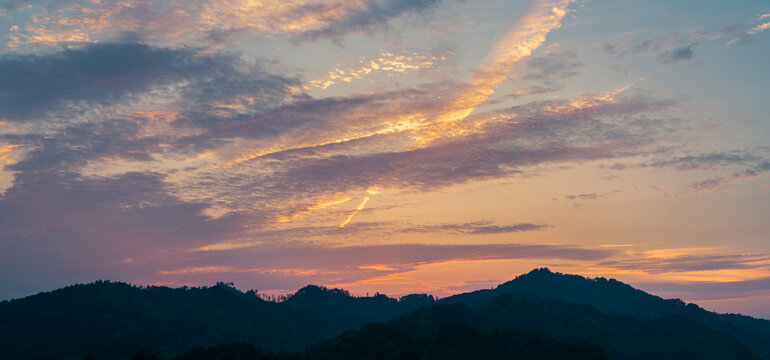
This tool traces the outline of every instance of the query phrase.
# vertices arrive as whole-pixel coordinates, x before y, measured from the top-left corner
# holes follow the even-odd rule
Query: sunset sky
[[[309,283],[343,288],[357,294],[380,292],[395,296],[424,291],[439,296],[494,286],[538,266],[583,275],[615,278],[664,297],[677,297],[719,312],[738,312],[770,318],[770,5],[762,0],[721,1],[533,0],[35,0],[0,0],[0,300],[100,279],[173,286],[232,281],[240,289],[287,294]]]

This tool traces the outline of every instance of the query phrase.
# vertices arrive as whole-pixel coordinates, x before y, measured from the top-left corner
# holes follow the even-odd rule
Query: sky
[[[722,1],[534,0],[0,0],[0,299],[16,298],[72,284],[107,279],[146,285],[197,286],[223,281],[267,293],[289,293],[309,283],[344,288],[360,295],[377,292],[394,296],[426,292],[440,297],[494,286],[537,267],[587,276],[615,278],[666,298],[677,297],[718,312],[736,312],[770,318],[770,72],[770,3],[760,0]]]

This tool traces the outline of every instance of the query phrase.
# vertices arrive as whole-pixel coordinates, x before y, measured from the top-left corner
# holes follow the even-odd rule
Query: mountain
[[[597,278],[586,278],[581,276],[556,273],[542,267],[520,276],[493,289],[465,293],[442,299],[441,303],[464,303],[474,307],[484,306],[503,294],[535,302],[557,300],[587,304],[604,313],[629,315],[641,320],[646,320],[671,315],[676,315],[707,326],[712,329],[729,335],[739,340],[764,359],[770,359],[770,321],[737,314],[719,314],[707,311],[694,304],[687,304],[678,299],[665,300],[613,279]]]
[[[212,287],[196,288],[139,287],[119,282],[98,281],[90,284],[72,286],[15,300],[0,302],[0,354],[2,359],[25,359],[49,356],[59,359],[79,359],[89,351],[99,354],[100,358],[113,359],[127,358],[143,347],[161,356],[168,357],[197,346],[211,346],[224,342],[240,342],[249,343],[266,350],[301,350],[309,344],[327,339],[344,331],[371,322],[386,321],[392,317],[433,301],[432,297],[425,295],[411,295],[398,300],[381,295],[363,298],[351,297],[346,291],[315,286],[308,286],[298,291],[289,299],[280,303],[265,301],[252,292],[243,293],[223,282]]]
[[[341,351],[362,346],[360,342],[380,339],[401,349],[417,349],[422,354],[441,354],[443,345],[454,330],[464,331],[488,344],[511,342],[527,348],[538,341],[555,349],[561,346],[598,347],[616,359],[673,358],[670,354],[693,354],[702,349],[706,355],[721,355],[701,358],[753,358],[752,353],[769,360],[770,322],[739,315],[719,315],[676,300],[664,300],[614,280],[592,279],[537,269],[493,289],[466,293],[436,301],[428,295],[411,295],[397,299],[378,294],[371,297],[353,297],[343,290],[308,285],[281,303],[265,301],[252,291],[244,293],[225,283],[201,288],[138,287],[123,283],[105,281],[73,286],[20,299],[0,302],[0,353],[3,359],[32,359],[49,356],[55,359],[80,359],[91,350],[100,359],[128,359],[142,348],[166,360],[193,348],[216,348],[220,343],[245,343],[267,352],[290,351],[297,356],[315,358],[324,354],[345,357]],[[302,353],[309,344],[314,351]]]

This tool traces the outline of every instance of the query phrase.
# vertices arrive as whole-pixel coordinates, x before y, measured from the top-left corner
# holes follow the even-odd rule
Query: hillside
[[[589,306],[552,300],[537,304],[502,295],[482,309],[474,310],[464,304],[434,305],[425,306],[395,318],[388,323],[371,323],[309,347],[305,352],[291,354],[266,354],[243,344],[222,345],[206,349],[193,349],[175,360],[234,359],[298,359],[315,360],[348,359],[416,360],[421,359],[510,359],[524,360],[609,359],[627,360],[650,359],[683,359],[746,360],[759,359],[750,350],[734,339],[680,316],[669,316],[642,321],[623,315],[610,315],[601,313]]]
[[[412,295],[396,299],[379,294],[372,297],[353,297],[343,290],[308,285],[281,303],[264,301],[253,292],[242,292],[224,283],[211,287],[196,288],[138,287],[123,283],[103,281],[69,287],[20,299],[0,302],[0,352],[8,359],[25,359],[50,356],[56,359],[80,359],[91,350],[101,359],[126,359],[143,348],[162,358],[170,358],[196,347],[210,347],[222,343],[246,343],[268,352],[287,351],[299,354],[310,344],[319,344],[340,334],[370,323],[383,323],[395,318],[384,331],[398,333],[406,331],[408,338],[437,340],[437,332],[444,320],[426,323],[432,330],[415,334],[418,323],[402,327],[405,319],[434,311],[424,309],[455,309],[446,319],[467,324],[476,332],[491,338],[513,336],[509,331],[542,332],[557,339],[598,344],[614,358],[641,359],[644,350],[655,348],[638,342],[647,339],[651,345],[672,341],[687,349],[683,344],[696,344],[695,349],[710,349],[711,354],[725,353],[748,354],[747,349],[765,359],[769,359],[770,322],[745,316],[715,314],[677,300],[664,300],[614,280],[592,279],[555,273],[545,269],[538,269],[492,289],[461,294],[438,301],[427,295]],[[691,335],[674,341],[682,333]],[[676,353],[671,348],[662,353]]]
[[[490,290],[482,290],[455,295],[441,300],[442,303],[466,303],[473,307],[481,307],[489,303],[502,294],[506,294],[516,298],[537,302],[556,300],[587,304],[604,313],[629,315],[640,320],[646,320],[669,315],[677,315],[705,325],[714,330],[728,334],[739,340],[765,359],[770,359],[770,321],[737,314],[719,314],[707,311],[694,304],[687,304],[678,299],[664,299],[637,289],[613,279],[597,278],[591,279],[576,275],[555,273],[546,268],[541,268],[517,277]]]
[[[474,310],[464,304],[426,306],[396,318],[388,324],[369,324],[358,330],[348,332],[308,351],[308,358],[333,359],[337,358],[424,359],[476,359],[480,358],[503,359],[612,359],[625,360],[648,359],[759,359],[750,350],[733,338],[679,316],[669,316],[642,321],[627,316],[603,314],[589,306],[552,300],[538,304],[515,299],[507,295],[502,295],[482,309]]]
[[[174,355],[197,346],[210,346],[225,342],[245,342],[267,350],[301,350],[308,344],[325,339],[369,322],[385,321],[396,315],[433,301],[431,296],[407,296],[401,301],[383,296],[355,298],[343,291],[311,286],[301,289],[289,300],[279,303],[265,301],[253,293],[244,293],[223,283],[212,287],[198,288],[136,287],[125,283],[101,281],[89,284],[77,285],[20,299],[0,302],[0,353],[5,355],[2,359],[17,359],[47,356],[64,359],[79,359],[90,350],[107,359],[125,358],[144,347],[164,356]]]

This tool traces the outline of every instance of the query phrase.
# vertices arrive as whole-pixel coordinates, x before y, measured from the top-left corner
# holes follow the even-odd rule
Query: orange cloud
[[[427,115],[425,109],[403,109],[393,114],[383,113],[378,116],[379,129],[351,132],[341,135],[334,139],[323,141],[310,141],[288,145],[284,141],[254,151],[225,163],[224,166],[231,166],[276,152],[309,147],[315,147],[352,141],[397,132],[413,132],[419,148],[436,139],[471,132],[467,129],[457,131],[457,122],[464,119],[489,97],[517,63],[528,56],[545,41],[547,33],[558,28],[572,0],[563,0],[553,1],[541,0],[535,5],[533,10],[517,22],[513,29],[507,32],[493,48],[492,52],[482,63],[473,76],[449,104],[438,110],[439,115],[432,117]]]
[[[770,23],[764,23],[753,28],[747,33],[752,34],[753,34],[761,32],[765,30],[770,29]]]
[[[231,267],[225,266],[206,266],[204,267],[191,267],[174,270],[162,270],[158,272],[162,275],[184,275],[193,274],[212,273],[231,272],[235,270]]]
[[[340,31],[331,28],[346,23],[346,19],[372,11],[371,0],[339,0],[335,1],[303,0],[203,0],[159,2],[147,1],[102,0],[53,9],[38,9],[29,22],[9,35],[8,48],[15,49],[27,45],[57,46],[62,44],[105,41],[126,33],[142,34],[144,38],[158,45],[182,42],[195,42],[197,46],[206,41],[215,48],[227,43],[227,36],[245,32],[263,34],[277,34],[297,36],[309,34],[310,38],[335,35]],[[385,16],[395,16],[404,11],[419,10],[431,5],[407,4],[401,9]],[[351,31],[362,26],[353,24]]]
[[[323,200],[316,203],[298,211],[292,215],[279,217],[277,220],[279,222],[287,222],[298,219],[301,215],[307,213],[315,211],[334,206],[334,205],[343,204],[353,199],[348,197],[346,198],[327,200]]]
[[[339,225],[339,228],[344,228],[352,219],[355,215],[365,207],[366,203],[370,200],[370,196],[365,196],[361,204]]]
[[[0,170],[2,170],[3,169],[5,165],[7,165],[11,164],[13,160],[12,160],[11,156],[13,155],[15,149],[16,149],[20,146],[18,145],[6,145],[8,146],[0,147]]]
[[[568,7],[572,0],[549,1],[540,0],[527,15],[516,21],[516,25],[506,33],[502,37],[493,47],[492,51],[482,63],[460,93],[455,99],[436,119],[437,125],[429,127],[419,135],[419,143],[423,144],[456,132],[454,123],[465,118],[469,115],[490,96],[520,61],[527,57],[544,42],[548,33],[560,27],[562,19],[565,15]],[[461,129],[459,133],[465,132]]]
[[[349,67],[345,69],[338,67],[329,72],[325,77],[310,81],[305,89],[310,89],[311,87],[325,89],[333,85],[343,82],[348,83],[379,72],[398,73],[403,73],[409,71],[417,71],[423,69],[431,69],[436,67],[436,63],[447,59],[444,55],[438,56],[428,56],[415,53],[403,55],[398,55],[388,52],[382,52],[378,58],[372,60],[360,59],[358,67]]]

